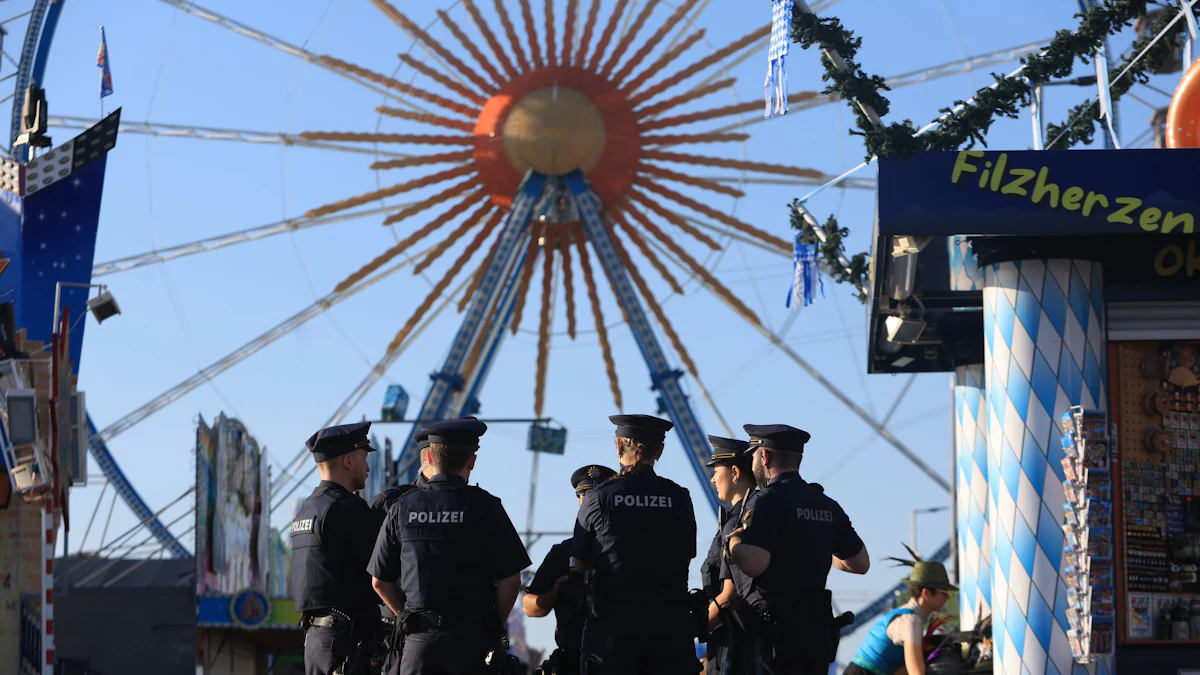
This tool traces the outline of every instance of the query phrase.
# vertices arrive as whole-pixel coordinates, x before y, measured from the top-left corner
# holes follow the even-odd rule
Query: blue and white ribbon
[[[815,292],[819,287],[822,297],[824,296],[823,281],[820,276],[817,249],[814,244],[806,244],[801,242],[802,233],[798,232],[795,239],[793,255],[794,269],[793,280],[789,289],[785,306],[790,309],[795,301],[798,307],[812,305],[815,299]]]
[[[1114,149],[1120,149],[1119,142],[1114,129],[1112,116],[1113,110],[1110,88],[1109,65],[1105,48],[1102,42],[1093,57],[1097,77],[1098,97],[1101,112],[1100,116],[1105,122]]]
[[[785,115],[788,111],[788,102],[785,61],[790,49],[794,0],[773,0],[772,27],[768,69],[765,85],[765,118]]]

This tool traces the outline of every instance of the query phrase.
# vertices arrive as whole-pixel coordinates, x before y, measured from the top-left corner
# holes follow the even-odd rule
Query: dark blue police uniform
[[[321,481],[296,514],[291,526],[291,540],[293,552],[291,589],[296,610],[302,613],[302,626],[305,630],[305,675],[327,675],[345,664],[345,673],[357,672],[351,668],[365,668],[381,625],[377,596],[365,569],[383,518],[347,487],[331,481]],[[368,437],[370,422],[336,426],[321,430],[306,441],[306,446],[319,463],[361,449],[372,451]]]
[[[805,482],[796,471],[778,475],[750,497],[743,513],[741,542],[761,548],[771,553],[770,565],[757,579],[745,575],[735,566],[725,565],[739,595],[756,611],[762,645],[762,662],[765,672],[774,675],[824,675],[836,656],[838,629],[834,622],[831,594],[825,587],[833,556],[848,560],[865,547],[839,503],[825,494],[822,486]],[[753,446],[781,453],[801,454],[810,436],[807,432],[785,425],[744,425]]]
[[[588,492],[579,511],[572,543],[573,557],[594,567],[593,598],[583,634],[581,671],[585,675],[652,673],[686,674],[699,672],[689,605],[688,568],[696,553],[696,522],[688,490],[656,474],[649,464],[624,467],[621,474]],[[646,414],[609,417],[617,425],[617,436],[660,446],[672,423]]]
[[[701,569],[701,577],[707,597],[712,602],[722,590],[723,580],[730,577],[722,575],[724,540],[738,525],[745,502],[743,498],[727,510],[722,508],[719,514],[719,529],[714,535]],[[737,656],[740,652],[732,649],[729,627],[724,620],[721,625],[711,631],[707,641],[707,672],[711,674],[732,675],[741,673]],[[707,466],[712,467],[737,461],[749,452],[751,445],[746,441],[709,435],[708,439],[714,450]]]
[[[550,591],[558,579],[567,577],[558,592],[553,611],[556,620],[555,639],[557,647],[542,667],[542,673],[560,675],[578,675],[580,666],[581,646],[585,618],[582,574],[572,570],[571,551],[572,538],[568,538],[552,547],[535,573],[533,579],[525,589],[526,593],[541,595]],[[588,465],[577,470],[572,474],[571,483],[577,495],[582,495],[591,489],[616,475],[612,469],[601,465]]]
[[[380,512],[385,515],[389,509],[401,496],[409,491],[424,487],[428,481],[422,472],[418,471],[417,475],[413,482],[408,484],[402,484],[388,488],[373,497],[368,503],[371,508]],[[416,437],[418,452],[422,452],[429,447],[428,434],[421,430]]]
[[[405,608],[398,620],[404,624],[406,634],[400,666],[402,675],[483,673],[486,655],[498,645],[502,626],[496,612],[496,580],[511,577],[531,564],[522,542],[498,498],[477,487],[469,486],[460,475],[438,474],[421,489],[404,494],[390,509],[366,570],[377,579],[398,583],[405,598]],[[478,439],[487,429],[483,423],[469,419],[433,423],[425,428],[432,443],[478,446]]]

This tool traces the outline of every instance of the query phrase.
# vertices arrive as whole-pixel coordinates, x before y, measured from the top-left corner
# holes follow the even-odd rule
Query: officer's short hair
[[[428,447],[433,459],[434,467],[439,471],[452,473],[460,471],[465,468],[471,457],[477,450],[476,446],[454,445],[437,442],[431,442]]]
[[[659,459],[664,448],[664,444],[638,440],[625,437],[617,437],[623,452],[630,451],[638,455],[640,460],[655,460]]]
[[[743,479],[747,477],[753,478],[753,453],[748,452],[740,455],[735,459],[728,462],[729,467],[737,467]]]

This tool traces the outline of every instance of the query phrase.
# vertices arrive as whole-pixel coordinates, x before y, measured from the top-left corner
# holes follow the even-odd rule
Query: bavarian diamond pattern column
[[[983,364],[957,367],[953,375],[956,432],[957,510],[958,559],[960,582],[960,624],[963,630],[973,629],[977,622],[991,614],[991,537],[989,520],[988,473],[986,434],[986,411],[983,380]]]
[[[970,291],[981,290],[984,285],[984,273],[979,267],[977,258],[966,236],[960,236],[947,237],[950,279],[950,290],[957,291]]]
[[[994,622],[995,672],[1010,675],[1066,675],[1077,672],[1108,673],[1106,662],[1086,667],[1074,664],[1066,636],[1068,626],[1066,584],[1060,577],[1063,542],[1063,485],[1061,434],[1054,422],[1073,404],[1104,411],[1107,403],[1102,270],[1098,263],[1064,260],[996,263],[985,267],[984,304],[985,367],[988,415],[987,445],[992,551],[992,603]]]

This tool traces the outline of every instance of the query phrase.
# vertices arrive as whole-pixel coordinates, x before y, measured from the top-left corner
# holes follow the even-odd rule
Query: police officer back
[[[579,569],[589,570],[594,579],[588,592],[590,606],[583,636],[581,670],[584,675],[655,673],[687,674],[699,672],[688,595],[688,568],[696,553],[696,522],[688,490],[654,473],[653,464],[661,455],[666,432],[673,427],[671,422],[647,415],[610,416],[616,430],[620,474],[586,493],[576,523],[571,551]]]
[[[523,611],[527,617],[546,617],[552,609],[556,618],[555,639],[557,647],[543,666],[542,673],[560,675],[578,675],[580,666],[581,646],[585,618],[582,575],[572,570],[571,553],[572,538],[568,538],[551,548],[529,584],[522,599]],[[571,483],[577,496],[578,505],[582,505],[584,494],[617,474],[612,469],[599,465],[587,465],[576,470],[571,477]]]
[[[737,592],[757,613],[759,635],[762,639],[762,663],[765,671],[773,675],[824,675],[836,656],[839,627],[833,619],[831,594],[824,588],[831,565],[849,573],[865,574],[869,567],[869,554],[840,505],[825,494],[821,486],[803,481],[798,471],[809,433],[786,425],[748,425],[743,426],[755,448],[754,471],[762,487],[746,504],[741,525],[727,538],[728,564]]]
[[[407,484],[402,484],[388,488],[373,497],[368,503],[371,509],[378,511],[385,516],[390,507],[404,494],[412,490],[424,487],[431,476],[432,469],[423,459],[425,449],[429,447],[428,435],[423,431],[419,431],[415,439],[417,443],[420,465],[420,469],[413,483]]]
[[[306,445],[318,465],[322,480],[297,513],[291,525],[291,538],[293,551],[291,588],[296,610],[302,614],[301,626],[305,629],[305,673],[311,675],[365,673],[380,625],[379,608],[366,569],[382,520],[355,492],[364,488],[369,471],[366,454],[374,450],[368,441],[369,422],[323,428],[307,440]]]
[[[707,465],[714,470],[711,481],[720,500],[732,504],[728,512],[722,507],[719,513],[719,527],[713,538],[707,555],[701,568],[701,576],[706,596],[709,600],[708,617],[710,632],[707,643],[707,671],[714,675],[739,675],[744,672],[742,657],[746,650],[731,641],[730,622],[730,603],[735,594],[735,588],[728,571],[722,576],[724,539],[739,525],[745,500],[756,485],[752,467],[753,458],[752,447],[747,441],[709,435],[708,439],[714,451]]]
[[[520,572],[530,564],[524,546],[499,500],[482,489],[467,484],[486,425],[479,421],[465,419],[432,423],[424,428],[431,445],[424,451],[434,474],[423,488],[405,494],[390,508],[367,569],[374,578],[372,584],[382,599],[396,614],[406,633],[399,671],[404,675],[432,674],[463,675],[483,672],[486,654],[499,645],[504,623],[514,605],[520,586]]]

